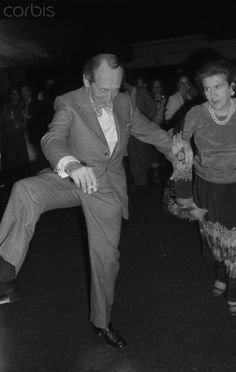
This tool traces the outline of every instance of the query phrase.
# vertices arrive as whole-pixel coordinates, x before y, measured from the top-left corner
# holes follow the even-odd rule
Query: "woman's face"
[[[162,93],[162,89],[161,82],[159,80],[155,80],[153,84],[153,93],[156,94],[160,94]]]
[[[226,75],[221,73],[215,75],[204,78],[202,82],[205,95],[205,96],[207,100],[214,110],[220,112],[226,110],[230,107],[230,103],[232,92],[232,88],[229,84],[227,80]]]
[[[178,91],[180,92],[182,96],[186,96],[190,88],[190,82],[187,76],[181,76],[178,81],[177,86]]]

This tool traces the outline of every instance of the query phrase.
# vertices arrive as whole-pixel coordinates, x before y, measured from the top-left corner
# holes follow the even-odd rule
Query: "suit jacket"
[[[126,177],[123,165],[123,158],[126,153],[128,141],[131,134],[142,141],[149,143],[155,146],[170,159],[172,158],[171,145],[171,140],[166,133],[156,124],[150,121],[132,106],[129,95],[125,93],[119,93],[113,102],[113,110],[118,137],[118,141],[114,150],[110,157],[109,147],[87,93],[84,87],[65,94],[56,98],[55,103],[55,113],[52,121],[49,126],[49,130],[44,136],[41,141],[42,150],[54,171],[60,159],[66,156],[71,155],[78,159],[82,164],[92,168],[97,178],[99,186],[99,192],[113,192],[114,196],[120,203],[123,209],[123,216],[128,219],[128,200],[126,186]]]

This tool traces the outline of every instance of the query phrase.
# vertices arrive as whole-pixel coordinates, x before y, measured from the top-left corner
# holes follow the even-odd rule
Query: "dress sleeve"
[[[183,131],[183,137],[186,141],[190,142],[191,138],[193,137],[194,133],[197,128],[201,114],[201,110],[202,110],[200,105],[192,107],[188,112],[187,112],[184,120]]]

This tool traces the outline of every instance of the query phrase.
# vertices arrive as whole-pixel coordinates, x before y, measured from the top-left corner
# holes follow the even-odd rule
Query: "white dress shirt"
[[[97,116],[98,121],[106,139],[110,152],[110,158],[115,148],[118,138],[113,113],[108,113],[106,110],[102,109],[101,115]],[[68,177],[68,175],[65,170],[66,166],[71,162],[76,162],[80,163],[80,161],[73,156],[66,156],[59,160],[56,168],[58,175],[62,178]]]

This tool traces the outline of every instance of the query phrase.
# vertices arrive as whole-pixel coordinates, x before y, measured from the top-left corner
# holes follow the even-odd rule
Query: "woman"
[[[17,179],[21,178],[26,174],[26,170],[28,163],[28,157],[26,144],[25,137],[25,129],[23,117],[22,113],[23,109],[23,105],[20,101],[20,95],[19,91],[17,87],[11,87],[9,91],[9,103],[5,104],[1,112],[0,119],[0,127],[3,132],[3,139],[4,143],[3,148],[3,171],[5,175],[4,177],[8,183],[12,183]]]
[[[153,120],[154,121],[159,125],[162,126],[164,121],[164,116],[165,108],[167,100],[164,90],[162,82],[159,78],[154,78],[151,85],[151,93],[154,101],[156,105],[156,112],[155,116]]]
[[[150,89],[151,91],[151,95],[155,103],[156,109],[155,115],[152,120],[156,123],[162,127],[164,127],[164,115],[167,98],[165,94],[163,84],[161,78],[156,77],[152,80]],[[161,167],[166,165],[165,159],[159,151],[153,146],[151,148],[151,159],[150,166],[151,174],[151,178],[154,183],[161,183]]]
[[[130,172],[132,176],[133,180],[132,190],[139,190],[147,186],[148,182],[148,172],[150,167],[150,163],[151,145],[143,142],[132,136],[131,136],[129,140],[128,149],[128,155]],[[152,121],[155,115],[156,109],[155,103],[150,94],[148,90],[144,86],[140,86],[140,82],[138,83],[139,77],[132,71],[128,71],[125,76],[123,83],[123,87],[128,93],[131,97],[134,106],[145,116]]]
[[[186,115],[183,132],[183,138],[189,141],[193,137],[196,148],[194,159],[194,176],[193,199],[199,208],[207,210],[205,217],[199,222],[201,237],[208,244],[215,260],[215,268],[216,276],[213,288],[213,295],[218,296],[225,294],[227,299],[230,315],[236,315],[236,111],[236,99],[232,98],[234,94],[233,85],[233,69],[225,60],[209,62],[203,66],[197,76],[197,80],[201,87],[206,98],[205,102],[190,109]],[[177,198],[181,197],[183,189],[177,181]]]
[[[176,92],[168,98],[166,106],[165,115],[165,121],[169,129],[170,125],[168,123],[168,122],[173,119],[175,115],[182,106],[187,102],[192,100],[191,89],[191,85],[190,80],[186,73],[182,71],[178,75],[177,73],[176,84]]]

